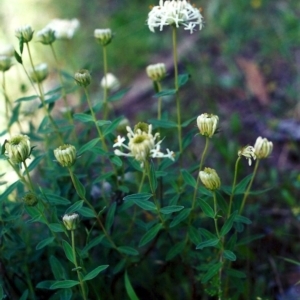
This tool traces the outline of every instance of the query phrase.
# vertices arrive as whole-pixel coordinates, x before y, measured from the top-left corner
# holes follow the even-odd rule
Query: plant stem
[[[82,296],[84,300],[87,300],[86,291],[85,292],[84,282],[82,280],[82,276],[79,270],[79,266],[78,266],[76,254],[75,243],[74,230],[71,230],[71,233],[72,249],[74,261],[74,263],[76,270],[81,289]]]
[[[227,218],[229,218],[231,213],[233,199],[235,191],[236,185],[237,173],[238,169],[238,165],[241,158],[241,156],[239,156],[236,161],[235,166],[234,180],[233,181],[232,190],[230,198],[228,211]]]
[[[103,66],[104,80],[105,82],[103,99],[104,107],[104,111],[103,116],[104,120],[107,120],[108,112],[108,104],[107,100],[108,96],[107,77],[108,68],[107,65],[107,50],[106,46],[103,46]]]
[[[159,97],[158,100],[158,114],[157,116],[158,120],[161,120],[162,108],[162,97]],[[162,89],[161,84],[159,81],[156,81],[157,89],[157,93],[161,92]]]
[[[28,180],[30,187],[31,192],[34,193],[35,193],[34,190],[33,184],[31,179],[27,165],[25,161],[23,163],[25,170]]]
[[[257,158],[256,162],[252,176],[252,177],[245,193],[243,198],[241,207],[240,208],[239,214],[242,214],[242,212],[244,208],[246,200],[248,196],[254,180],[255,176],[256,175],[259,163],[260,160],[258,159]]]

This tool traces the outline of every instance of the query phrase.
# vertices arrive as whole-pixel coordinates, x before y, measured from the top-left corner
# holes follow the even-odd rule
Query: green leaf
[[[198,117],[194,117],[182,123],[181,127],[183,128],[187,127],[190,123],[194,122],[197,118]]]
[[[105,235],[103,235],[103,234],[99,236],[90,241],[83,249],[82,252],[87,252],[94,247],[100,244],[103,239]]]
[[[14,51],[14,56],[17,62],[21,64],[23,64],[22,58],[18,53],[17,51]]]
[[[148,121],[149,123],[153,125],[154,129],[157,128],[177,128],[177,123],[176,123],[172,121],[164,120],[160,120],[152,119]]]
[[[71,214],[80,210],[80,209],[83,205],[84,201],[82,200],[78,201],[77,201],[72,205],[65,211],[65,214]]]
[[[240,215],[236,215],[234,221],[234,222],[238,222],[243,223],[248,225],[252,224],[252,221],[249,219],[245,217]]]
[[[82,146],[79,150],[77,154],[79,156],[83,154],[84,152],[89,150],[95,147],[98,142],[99,142],[99,138],[94,138],[96,139],[93,139],[87,143]]]
[[[14,101],[17,103],[21,102],[30,101],[37,99],[38,97],[37,95],[33,95],[31,96],[23,97],[19,98],[16,100]]]
[[[188,230],[189,237],[193,244],[197,245],[201,243],[202,242],[202,238],[200,233],[199,232],[195,227],[191,226],[190,226]]]
[[[115,201],[110,207],[107,214],[105,225],[106,230],[109,231],[112,225],[113,225],[116,208],[116,204],[117,205]]]
[[[180,211],[185,208],[183,207],[185,206],[179,206],[173,205],[171,206],[167,206],[160,209],[160,213],[165,214],[169,214]]]
[[[106,120],[98,120],[96,123],[97,125],[101,127],[107,125],[109,125],[113,122]]]
[[[59,261],[55,256],[51,255],[50,260],[50,264],[52,272],[56,280],[62,280],[66,279],[66,274],[64,269],[62,265]],[[51,286],[53,284],[52,282]]]
[[[172,259],[176,256],[182,252],[185,247],[185,241],[183,241],[178,243],[169,250],[166,256],[166,261],[168,261]]]
[[[180,74],[178,77],[178,86],[180,87],[186,84],[190,77],[190,74],[184,73],[186,74]]]
[[[20,183],[20,181],[19,180],[15,182],[7,188],[6,188],[5,192],[3,192],[0,196],[0,202],[7,199],[7,198],[17,187]]]
[[[79,281],[71,280],[65,280],[63,281],[56,281],[50,288],[50,289],[69,288],[70,288],[79,284]]]
[[[124,89],[123,89],[115,93],[108,98],[108,102],[112,102],[120,100],[130,89],[131,88],[126,88]]]
[[[236,256],[233,252],[229,250],[225,250],[223,253],[224,258],[225,258],[231,261],[235,261],[236,260]]]
[[[156,176],[155,169],[153,162],[151,160],[150,167],[150,171],[149,178],[151,186],[152,186],[153,192],[156,191],[157,187],[157,180]]]
[[[124,197],[123,199],[124,201],[133,200],[141,200],[145,201],[149,200],[152,196],[152,194],[148,193],[139,193],[135,194],[132,194]]]
[[[85,197],[86,192],[84,187],[75,174],[73,174],[74,184],[77,192],[81,199],[84,199]]]
[[[95,218],[96,216],[93,210],[87,207],[81,207],[78,211],[79,214],[85,217],[90,218]]]
[[[233,269],[225,269],[225,273],[229,276],[237,278],[246,278],[246,274],[240,271]]]
[[[67,241],[63,240],[62,242],[64,251],[66,256],[70,262],[71,261],[74,265],[74,258],[72,248],[71,246]]]
[[[196,181],[192,175],[190,173],[184,169],[182,169],[181,172],[184,180],[186,184],[190,185],[195,188],[196,186]]]
[[[21,297],[20,296],[19,300],[26,300],[28,297],[29,292],[27,288],[23,293]]]
[[[191,211],[191,209],[184,209],[175,217],[174,218],[171,222],[170,224],[170,228],[174,227],[186,219],[189,215]]]
[[[210,267],[208,272],[202,277],[201,282],[204,283],[208,282],[211,278],[217,274],[222,266],[222,263],[220,262]]]
[[[47,226],[54,232],[63,232],[65,231],[63,225],[59,223],[51,223]]]
[[[130,300],[139,300],[139,299],[136,294],[132,286],[126,270],[125,273],[124,278],[125,282],[125,286],[128,297],[129,295]]]
[[[154,203],[147,201],[139,199],[135,199],[137,200],[133,200],[135,201],[133,202],[141,208],[145,210],[150,210],[154,211],[157,210],[156,205],[155,207]]]
[[[50,244],[54,241],[55,238],[54,237],[51,237],[47,238],[38,243],[36,247],[36,250],[39,250]]]
[[[235,218],[238,212],[236,211],[231,214],[231,215],[224,224],[221,229],[220,233],[221,237],[225,236],[230,230],[232,228],[233,224],[233,223],[235,220]]]
[[[31,172],[40,162],[45,156],[46,155],[41,155],[37,157],[30,163],[30,165],[28,167],[28,171]]]
[[[94,278],[101,272],[109,267],[109,265],[103,265],[96,267],[96,268],[83,277],[83,281],[87,281],[90,280]]]
[[[252,177],[252,174],[250,174],[247,176],[240,182],[239,183],[236,187],[234,193],[236,195],[240,194],[244,194],[244,192],[245,192],[248,185]]]
[[[204,248],[209,247],[213,247],[215,246],[219,243],[219,239],[217,238],[213,238],[215,239],[210,239],[200,243],[200,244],[197,245],[196,249],[200,249],[202,250]]]
[[[90,114],[78,113],[79,114],[75,114],[73,115],[74,119],[84,123],[89,122],[94,122],[94,120],[92,116]]]
[[[284,260],[290,263],[294,264],[298,266],[300,266],[300,262],[287,258],[283,258]]]
[[[199,199],[199,204],[201,208],[205,215],[207,215],[209,217],[214,219],[215,218],[215,214],[213,209],[208,203],[201,199]]]
[[[68,205],[72,203],[67,199],[62,197],[55,194],[49,193],[44,193],[45,198],[50,204],[55,205]]]
[[[141,239],[139,243],[139,247],[141,247],[145,245],[149,242],[154,239],[162,227],[162,224],[160,223],[152,227]]]
[[[241,239],[237,244],[238,246],[243,245],[249,244],[251,242],[255,240],[257,240],[262,238],[266,235],[262,234],[255,234],[257,235],[248,236],[244,238]]]
[[[36,286],[36,288],[43,289],[51,289],[51,286],[57,281],[51,280],[47,280],[45,281],[39,282]]]
[[[166,96],[168,96],[176,94],[176,90],[174,89],[167,89],[169,90],[164,90],[160,92],[155,94],[154,97],[158,98]]]
[[[115,165],[120,167],[120,165],[121,167],[123,163],[121,159],[119,158],[121,157],[115,156],[114,156],[110,158],[111,162],[115,164]]]
[[[139,255],[139,252],[135,249],[131,247],[127,246],[120,246],[119,245],[118,250],[121,252],[127,255],[130,255],[135,256]]]

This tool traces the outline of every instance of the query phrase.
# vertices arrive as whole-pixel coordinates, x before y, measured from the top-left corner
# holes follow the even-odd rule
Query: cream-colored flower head
[[[31,26],[27,25],[20,27],[17,30],[16,28],[15,34],[18,39],[25,43],[27,43],[31,41],[33,36],[34,31],[32,30]]]
[[[105,88],[109,90],[114,91],[118,90],[120,86],[120,83],[118,79],[111,73],[107,73],[105,77],[103,77],[100,84],[103,89]]]
[[[159,28],[162,32],[163,27],[171,25],[176,27],[183,26],[185,30],[189,30],[192,34],[197,25],[200,31],[203,25],[203,18],[201,14],[199,9],[195,7],[185,0],[174,0],[168,1],[160,0],[159,5],[153,7],[148,15],[147,24],[151,32],[155,32],[155,28]]]
[[[214,134],[217,128],[219,117],[216,115],[204,113],[197,117],[197,125],[199,129],[201,135],[207,136],[207,137],[211,138]]]
[[[76,154],[76,148],[72,145],[68,144],[64,144],[66,145],[63,145],[54,150],[54,155],[56,159],[62,167],[70,167],[75,163],[77,155]]]
[[[45,45],[51,45],[56,39],[55,35],[55,31],[52,29],[48,27],[45,27],[45,28],[37,32],[37,36],[40,42]]]
[[[164,77],[165,79],[166,73],[166,67],[164,63],[156,63],[158,64],[154,64],[147,66],[146,71],[147,74],[150,79],[154,81],[161,81]]]
[[[10,69],[13,64],[12,59],[12,57],[8,56],[0,56],[0,71],[4,72]]]
[[[160,151],[160,145],[162,140],[156,141],[159,139],[159,135],[157,132],[153,137],[152,130],[152,126],[145,123],[139,123],[135,126],[134,131],[128,126],[126,128],[128,133],[127,136],[129,140],[128,145],[124,143],[126,139],[124,137],[118,136],[116,142],[112,147],[123,147],[129,151],[128,153],[124,153],[118,149],[114,150],[116,155],[121,156],[133,157],[140,162],[142,167],[144,166],[144,162],[151,157],[154,158],[160,158],[167,157],[174,161],[174,153],[168,149],[166,154]]]
[[[57,39],[72,39],[75,33],[78,29],[80,27],[80,23],[79,20],[74,18],[75,19],[70,20],[66,19],[54,19],[45,27],[52,29],[55,33],[56,40]]]
[[[11,45],[4,45],[0,47],[0,56],[13,57],[14,57],[14,47]]]
[[[207,189],[214,191],[220,188],[221,182],[219,177],[217,173],[214,169],[208,168],[204,168],[204,170],[199,172],[199,176],[201,181]]]
[[[272,152],[273,148],[273,143],[267,140],[266,138],[258,137],[256,141],[254,146],[255,152],[256,157],[259,159],[263,159],[269,157]]]
[[[239,157],[244,156],[248,161],[250,167],[252,163],[252,159],[255,160],[256,158],[255,150],[253,146],[246,146],[242,148],[242,149],[238,151],[238,155]]]
[[[94,36],[97,41],[98,42],[103,46],[104,46],[108,45],[111,41],[113,36],[112,33],[111,29],[107,28],[108,29],[95,29],[94,32]]]
[[[32,149],[31,149],[29,137],[26,135],[18,135],[5,142],[5,153],[6,155],[12,163],[17,164],[27,161],[25,160],[31,157],[30,156]]]
[[[41,64],[34,66],[34,70],[32,70],[29,72],[30,78],[31,78],[33,82],[40,83],[46,79],[49,74],[48,67],[49,66],[45,63],[41,63]]]
[[[74,78],[76,82],[79,86],[82,86],[87,87],[91,82],[91,76],[88,70],[84,69],[81,69],[75,73]]]
[[[79,215],[77,213],[74,213],[70,214],[65,214],[63,217],[63,222],[67,230],[76,230],[78,226],[79,222]]]

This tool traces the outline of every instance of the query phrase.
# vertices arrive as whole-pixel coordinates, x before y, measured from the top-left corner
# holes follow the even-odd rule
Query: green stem
[[[78,266],[76,253],[75,244],[74,230],[71,230],[71,233],[72,249],[74,261],[74,263],[76,270],[81,289],[82,296],[84,300],[87,300],[86,291],[85,292],[84,282],[82,280],[82,276],[79,270],[79,266]]]
[[[158,114],[157,116],[158,120],[161,120],[162,110],[162,97],[159,97],[158,100]],[[158,81],[156,81],[157,89],[157,93],[161,92],[162,88],[161,83]]]
[[[245,193],[243,198],[241,207],[240,208],[239,214],[242,214],[245,204],[246,200],[248,196],[253,183],[254,179],[256,175],[259,163],[259,161],[261,160],[257,159],[254,169],[252,176],[252,177]]]
[[[25,170],[28,180],[30,187],[31,192],[34,193],[34,188],[29,172],[26,162],[24,161],[23,163]]]
[[[106,46],[101,47],[103,48],[103,69],[105,85],[104,88],[104,93],[103,97],[104,97],[103,101],[104,105],[104,115],[103,113],[104,120],[107,120],[108,112],[108,104],[107,100],[108,96],[107,77],[108,68],[107,63],[107,50]]]
[[[228,211],[227,218],[229,218],[231,213],[233,199],[235,191],[236,185],[237,174],[239,161],[240,161],[241,157],[239,156],[236,161],[235,166],[234,180],[233,181],[232,190],[230,198]]]

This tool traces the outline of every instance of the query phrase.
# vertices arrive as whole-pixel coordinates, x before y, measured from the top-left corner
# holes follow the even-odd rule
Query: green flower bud
[[[32,30],[31,26],[27,25],[24,26],[19,28],[15,31],[16,37],[20,40],[21,40],[25,43],[27,43],[31,41],[33,36],[34,31]]]
[[[201,135],[203,135],[210,138],[213,136],[217,128],[218,123],[219,119],[218,116],[211,114],[204,113],[197,117],[197,125],[199,129]]]
[[[66,144],[54,150],[54,154],[56,159],[62,167],[70,167],[75,163],[76,159],[76,148],[72,145]]]
[[[254,146],[255,152],[256,157],[259,159],[263,159],[269,157],[272,152],[273,148],[273,143],[267,140],[266,138],[258,137],[256,141]]]
[[[46,79],[49,73],[48,69],[48,65],[46,63],[42,63],[40,64],[35,66],[34,69],[29,72],[29,74],[33,82],[40,83]]]
[[[205,168],[204,171],[200,171],[199,174],[200,179],[206,188],[213,191],[219,189],[221,184],[220,179],[217,173],[214,169],[209,168]]]
[[[51,45],[56,39],[55,35],[55,31],[50,28],[47,28],[47,27],[37,32],[37,37],[39,38],[39,42],[40,42],[45,45]]]
[[[166,68],[164,63],[157,63],[159,64],[155,64],[147,66],[146,71],[147,74],[150,79],[154,81],[161,81],[164,77],[165,79],[166,73]]]
[[[0,71],[4,72],[8,70],[9,70],[12,65],[12,57],[6,56],[0,56]]]
[[[88,70],[84,69],[80,69],[82,70],[77,71],[74,76],[76,83],[80,86],[87,87],[91,82],[91,76]]]
[[[112,35],[111,29],[95,29],[94,32],[94,37],[96,38],[97,42],[104,46],[108,45],[111,41],[113,36]]]
[[[76,213],[72,213],[74,214],[67,214],[63,216],[63,222],[67,230],[76,230],[78,226],[79,222],[79,215]]]
[[[31,151],[29,137],[25,135],[19,135],[12,138],[8,141],[6,141],[5,145],[5,149],[6,153],[5,153],[9,159],[12,163],[17,164],[24,162],[25,162],[26,159],[30,157]]]
[[[27,206],[34,206],[38,203],[38,199],[35,194],[34,194],[30,192],[26,194],[23,198],[24,204]]]

